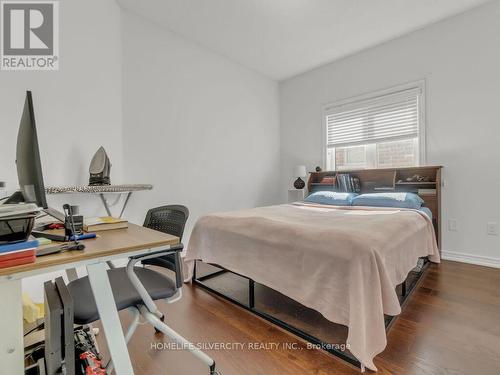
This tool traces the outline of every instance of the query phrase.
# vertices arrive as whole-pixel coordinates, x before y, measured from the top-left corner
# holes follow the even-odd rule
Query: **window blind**
[[[364,144],[403,139],[408,139],[418,137],[419,129],[419,104],[421,93],[421,88],[413,88],[402,91],[374,98],[349,102],[332,106],[326,109],[327,147],[329,148]]]

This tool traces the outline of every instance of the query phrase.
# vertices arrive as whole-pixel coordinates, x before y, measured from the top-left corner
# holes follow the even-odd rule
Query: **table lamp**
[[[306,166],[302,165],[299,165],[294,168],[293,172],[294,172],[293,176],[297,178],[294,183],[294,187],[297,189],[303,189],[305,186],[305,182],[300,178],[302,177],[306,177],[307,175]]]

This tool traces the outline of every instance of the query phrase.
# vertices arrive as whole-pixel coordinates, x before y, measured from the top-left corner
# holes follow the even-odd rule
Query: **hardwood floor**
[[[412,295],[405,309],[388,331],[388,348],[375,359],[379,374],[500,374],[500,270],[448,261],[438,265],[431,265],[424,279]],[[166,315],[166,323],[194,343],[241,343],[244,347],[225,350],[205,350],[217,361],[217,366],[222,375],[345,374],[360,374],[359,370],[328,354],[314,349],[308,349],[303,341],[238,307],[212,295],[201,289],[186,284],[183,299],[173,304],[160,303],[160,308]],[[132,360],[136,374],[208,375],[208,370],[190,354],[179,350],[162,350],[161,344],[169,342],[160,335],[155,335],[151,326],[145,325],[139,327],[129,346]],[[257,348],[257,343],[271,345],[278,345],[278,349]],[[124,323],[128,321],[127,313],[122,313]],[[103,334],[99,339],[103,350]]]

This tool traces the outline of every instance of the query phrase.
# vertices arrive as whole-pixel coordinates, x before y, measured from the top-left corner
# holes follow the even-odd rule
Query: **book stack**
[[[128,224],[127,220],[108,216],[104,217],[86,218],[84,220],[84,227],[83,227],[86,232],[94,232],[108,230],[128,228]]]
[[[338,174],[336,175],[337,187],[339,191],[344,192],[359,192],[361,189],[359,178],[353,177],[348,173],[341,173],[343,174]]]
[[[0,268],[4,268],[11,267],[19,265],[31,263],[35,262],[36,256],[36,249],[38,248],[39,244],[37,240],[27,241],[12,243],[4,244],[0,245]]]
[[[325,185],[334,185],[336,184],[336,180],[334,176],[324,176],[320,182],[320,184]]]

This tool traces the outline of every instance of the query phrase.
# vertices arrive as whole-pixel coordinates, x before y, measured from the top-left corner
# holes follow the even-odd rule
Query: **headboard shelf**
[[[419,166],[415,167],[390,168],[372,169],[331,171],[311,172],[308,181],[308,192],[321,190],[323,186],[327,190],[336,190],[336,186],[332,183],[321,183],[324,177],[335,177],[339,174],[349,174],[351,177],[359,179],[361,189],[360,193],[405,192],[413,192],[418,194],[424,201],[424,206],[429,208],[433,215],[433,223],[435,228],[438,245],[441,249],[441,166]]]
[[[435,181],[425,182],[411,182],[403,181],[401,182],[396,182],[395,185],[399,185],[416,186],[435,186],[436,184],[436,182]]]

